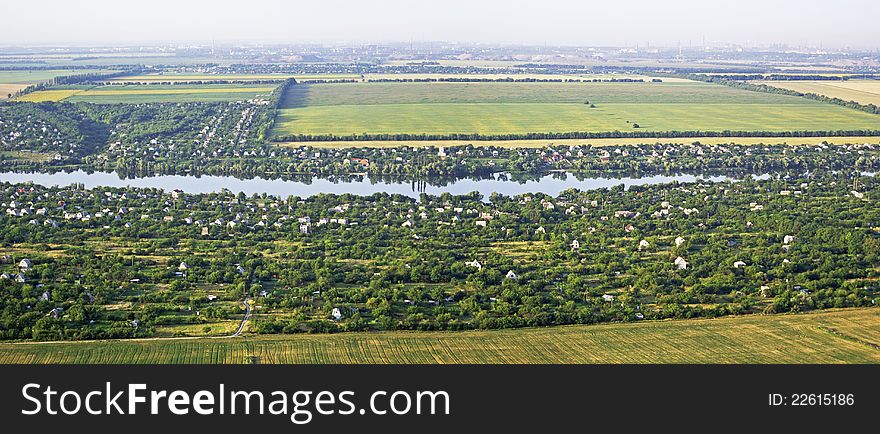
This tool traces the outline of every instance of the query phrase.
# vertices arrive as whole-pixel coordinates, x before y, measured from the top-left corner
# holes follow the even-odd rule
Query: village
[[[603,322],[874,305],[878,288],[871,283],[879,250],[871,233],[878,221],[876,180],[867,176],[855,180],[842,174],[816,174],[809,177],[687,184],[666,184],[581,191],[569,190],[556,197],[541,194],[495,195],[488,201],[478,195],[405,197],[400,195],[283,197],[225,193],[189,194],[182,190],[58,187],[3,184],[0,190],[3,206],[2,286],[9,289],[3,299],[5,310],[22,314],[6,318],[6,338],[71,339],[105,336],[196,336],[229,333],[241,320],[245,301],[254,309],[246,332],[287,333],[375,329],[460,329]],[[100,247],[115,239],[125,240],[112,249]],[[856,248],[859,254],[830,254]]]

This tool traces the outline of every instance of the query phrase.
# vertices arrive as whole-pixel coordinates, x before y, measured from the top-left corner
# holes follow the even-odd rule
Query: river
[[[488,179],[461,179],[449,182],[441,186],[408,181],[372,180],[367,176],[333,180],[315,178],[309,181],[258,178],[242,179],[226,176],[210,176],[162,175],[122,180],[116,173],[100,172],[89,173],[78,170],[73,172],[39,173],[20,173],[10,172],[0,173],[0,182],[21,183],[31,182],[42,186],[65,186],[73,184],[82,184],[87,188],[103,186],[120,187],[158,188],[168,191],[179,189],[189,193],[205,193],[218,192],[224,189],[237,193],[242,192],[248,195],[264,193],[281,197],[292,196],[306,197],[321,193],[368,195],[379,192],[417,197],[423,192],[435,196],[446,192],[456,195],[466,194],[476,191],[486,197],[495,192],[509,196],[526,193],[544,193],[554,196],[567,189],[573,188],[584,190],[607,188],[623,184],[625,187],[673,182],[691,182],[702,180],[715,182],[734,179],[726,176],[660,175],[642,177],[598,178],[579,179],[570,173],[559,173],[544,176],[535,180],[514,180],[503,174],[496,174]]]

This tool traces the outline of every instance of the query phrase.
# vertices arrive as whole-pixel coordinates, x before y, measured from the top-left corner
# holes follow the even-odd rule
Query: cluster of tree
[[[850,79],[850,76],[840,75],[797,74],[712,74],[713,77],[720,79],[740,81],[768,80],[775,81],[845,81]],[[870,79],[877,78],[874,75],[860,75],[859,78]]]
[[[880,219],[880,179],[844,172],[816,171],[808,175],[728,182],[673,183],[580,191],[567,190],[558,195],[421,195],[418,199],[382,193],[367,196],[322,194],[307,198],[219,193],[192,195],[155,189],[58,187],[0,184],[0,194],[7,209],[0,218],[6,252],[0,251],[0,337],[7,339],[71,339],[152,335],[177,324],[213,326],[217,321],[240,319],[239,300],[257,298],[256,332],[281,333],[413,329],[419,330],[493,328],[798,311],[831,307],[866,306],[876,303],[880,236],[874,229]]]
[[[443,134],[411,133],[381,134],[370,133],[346,135],[324,134],[294,134],[273,136],[272,140],[276,142],[345,141],[483,141],[536,140],[588,139],[611,138],[641,138],[732,137],[816,137],[859,136],[880,136],[880,130],[822,130],[800,131],[706,131],[695,130],[691,131],[620,131],[598,132],[541,132],[496,134],[462,133]],[[869,105],[870,110],[877,110],[877,106]]]
[[[45,102],[47,103],[12,103],[0,104],[0,151],[25,151],[45,153],[56,153],[68,163],[76,163],[91,155],[106,142],[110,130],[109,126],[92,119],[76,106],[71,104]],[[4,160],[1,164],[8,163]]]
[[[452,77],[445,77],[441,78],[379,78],[366,80],[367,82],[398,83],[427,82],[478,83],[484,82],[499,83],[503,82],[514,83],[618,83],[645,83],[644,79],[621,78],[589,79],[536,78],[532,77],[520,78],[506,77],[502,78]],[[662,79],[655,79],[651,82],[662,82]]]

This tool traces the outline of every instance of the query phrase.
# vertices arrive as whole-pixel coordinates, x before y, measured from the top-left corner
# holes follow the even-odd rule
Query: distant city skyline
[[[375,0],[368,2],[329,0],[299,4],[278,0],[252,0],[245,2],[228,0],[190,1],[155,0],[134,6],[106,0],[45,0],[37,6],[21,2],[4,2],[0,7],[4,21],[0,29],[0,45],[123,45],[143,43],[166,44],[178,42],[205,43],[211,42],[360,44],[417,41],[444,41],[507,45],[599,46],[700,46],[705,43],[762,46],[782,44],[793,47],[880,49],[880,33],[875,22],[880,13],[880,2],[865,0],[839,0],[833,4],[811,0],[796,2],[742,0],[735,5],[712,5],[697,0],[659,1],[632,0],[624,3],[559,0],[528,1],[520,0],[431,0],[419,2],[399,0]]]

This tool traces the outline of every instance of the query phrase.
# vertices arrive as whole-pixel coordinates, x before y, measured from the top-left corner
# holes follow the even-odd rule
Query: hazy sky
[[[581,0],[409,0],[309,0],[303,1],[263,0],[155,0],[128,2],[113,0],[42,0],[35,2],[0,0],[0,45],[18,44],[168,42],[176,41],[323,42],[453,41],[516,44],[597,45],[655,45],[700,44],[703,37],[709,42],[809,44],[838,47],[880,48],[880,0],[803,0],[799,1],[743,0],[724,2],[705,0],[662,1],[658,0],[589,1]]]

